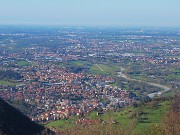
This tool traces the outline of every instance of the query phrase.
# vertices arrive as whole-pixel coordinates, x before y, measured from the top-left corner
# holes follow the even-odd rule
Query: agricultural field
[[[111,75],[116,74],[117,71],[120,70],[117,66],[113,66],[102,64],[93,64],[91,68],[90,69],[91,72],[95,74],[106,75]]]

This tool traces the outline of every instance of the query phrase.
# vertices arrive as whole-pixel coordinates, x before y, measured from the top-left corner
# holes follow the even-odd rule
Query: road
[[[164,89],[163,91],[156,92],[148,94],[149,97],[152,98],[156,95],[157,95],[170,91],[170,88],[167,86],[160,84],[148,82],[140,80],[130,78],[124,74],[123,75],[122,71],[125,70],[124,68],[120,67],[121,68],[121,72],[120,72],[118,72],[118,76],[124,78],[128,80],[140,82],[148,84],[154,86]]]

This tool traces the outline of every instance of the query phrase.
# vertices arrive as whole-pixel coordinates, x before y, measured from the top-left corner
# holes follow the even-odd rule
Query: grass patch
[[[70,63],[77,66],[83,66],[89,64],[89,62],[87,61],[78,60],[76,61],[71,61]]]
[[[80,66],[84,66],[90,63],[88,61],[84,61],[78,60],[77,61],[73,61],[65,62],[57,63],[58,66],[62,67],[71,68],[69,67]]]
[[[103,64],[93,64],[91,68],[90,69],[91,72],[95,74],[106,75],[116,74],[116,72],[120,69],[116,66],[112,66]]]
[[[60,129],[64,127],[66,122],[66,120],[60,120],[52,122],[51,122],[46,125],[46,127],[54,127],[52,128]]]
[[[130,111],[134,111],[136,109],[132,107],[128,107],[123,109],[119,112],[115,112],[112,110],[110,110],[110,111],[100,115],[97,115],[97,112],[92,112],[87,116],[85,117],[88,119],[100,119],[108,123],[112,121],[111,120],[115,121],[119,124],[124,126],[128,126],[129,122],[130,124],[131,119],[129,117]]]
[[[163,56],[166,58],[179,58],[179,55],[175,56]]]
[[[157,125],[160,123],[165,116],[166,113],[169,109],[170,103],[169,101],[165,101],[161,103],[160,102],[159,106],[155,107],[155,108],[150,106],[146,106],[141,109],[141,111],[148,113],[139,117],[141,118],[139,119],[145,119],[140,121],[139,121],[136,126],[134,130],[134,132],[139,133],[141,133],[145,131],[145,129],[146,129],[154,124]]]
[[[18,83],[9,82],[11,81],[0,80],[0,85],[7,86],[16,86],[17,84]]]
[[[170,46],[176,47],[180,47],[180,44],[173,44]]]
[[[117,80],[115,83],[111,84],[111,86],[115,87],[119,87],[118,82]]]
[[[128,107],[123,109],[119,112],[115,112],[113,111],[107,112],[104,114],[97,116],[97,112],[93,112],[86,116],[87,119],[100,119],[108,123],[111,120],[115,121],[117,124],[115,125],[120,125],[124,128],[126,129],[130,127],[129,126],[133,121],[135,119],[131,118],[130,117],[131,113],[137,112],[140,111],[145,112],[148,114],[141,115],[135,124],[135,128],[133,129],[133,133],[141,133],[145,131],[145,129],[146,129],[154,124],[160,124],[160,123],[164,117],[166,113],[169,109],[170,103],[169,101],[164,101],[160,103],[159,104],[157,107],[154,107],[150,105],[145,105],[144,107],[136,108],[132,107]]]
[[[17,64],[20,66],[29,66],[31,64],[27,61],[23,60],[24,61],[17,61]]]
[[[131,75],[131,79],[132,78],[143,81],[147,81],[147,80],[146,76],[140,75]]]
[[[72,127],[74,125],[77,118],[77,116],[72,116],[67,120],[59,120],[51,122],[45,125],[46,127],[50,128],[51,127],[61,130],[62,129],[66,129]]]

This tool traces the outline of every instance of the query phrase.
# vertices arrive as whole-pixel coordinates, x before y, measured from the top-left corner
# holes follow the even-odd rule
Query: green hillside
[[[97,116],[97,112],[92,112],[84,117],[83,118],[87,120],[95,120],[100,121],[98,125],[94,124],[92,124],[88,125],[88,129],[91,128],[96,128],[94,129],[95,131],[97,127],[102,130],[97,131],[97,132],[105,130],[105,128],[110,127],[114,130],[121,130],[121,132],[117,132],[124,135],[128,134],[135,135],[140,135],[146,132],[147,129],[154,125],[160,125],[162,120],[165,118],[167,112],[170,108],[170,103],[169,99],[163,98],[161,99],[156,99],[150,102],[141,104],[134,108],[135,107],[128,107],[123,109],[119,111],[116,111],[112,110],[103,114]],[[45,126],[49,127],[54,128],[61,131],[66,130],[72,130],[72,129],[76,130],[76,128],[81,128],[81,130],[85,131],[87,127],[86,128],[87,125],[82,126],[81,124],[75,124],[78,119],[83,119],[72,116],[69,120],[61,120],[49,123]],[[107,131],[104,131],[103,135]]]

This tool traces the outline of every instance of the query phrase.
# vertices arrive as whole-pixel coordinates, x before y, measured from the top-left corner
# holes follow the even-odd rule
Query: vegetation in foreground
[[[103,123],[98,121],[92,124],[79,124],[63,129],[55,133],[58,135],[60,134],[65,135],[179,135],[180,131],[180,97],[178,94],[172,101],[171,105],[169,99],[165,98],[158,98],[150,102],[142,104],[138,107],[132,108],[132,107],[124,109],[122,112],[109,112],[108,114],[104,114],[97,116],[93,113],[87,116],[86,118],[99,119],[107,120]],[[32,122],[30,122],[28,118],[22,114],[17,110],[13,108],[2,100],[0,100],[0,105],[1,109],[0,113],[1,125],[0,135],[21,134],[28,134],[35,135],[39,134],[43,135],[50,134],[54,134],[48,130],[44,130],[44,128]],[[123,123],[123,119],[130,119],[127,124]],[[117,118],[118,118],[122,123],[119,123]],[[132,110],[130,111],[128,114],[127,110]],[[122,113],[127,113],[126,116]],[[139,127],[142,127],[141,131]],[[148,125],[144,123],[148,123]]]
[[[172,116],[174,103],[175,104],[180,101],[178,96],[171,104],[171,98],[167,98],[163,97],[164,98],[157,98],[150,102],[142,103],[141,104],[141,105],[126,108],[118,112],[114,111],[111,111],[104,114],[100,115],[97,116],[97,112],[93,112],[88,115],[84,117],[84,119],[91,120],[95,120],[95,123],[86,124],[75,124],[78,118],[73,118],[69,120],[71,121],[65,120],[56,121],[48,124],[47,123],[47,127],[59,129],[60,133],[67,135],[69,134],[74,135],[97,135],[95,134],[102,135],[155,135],[170,135],[165,132],[172,132],[170,131],[165,131],[164,127],[167,126],[166,129],[170,128],[169,126],[174,126],[172,125],[167,124],[170,122],[167,122],[173,119],[169,119],[169,115]],[[174,135],[179,135],[177,134],[171,134]]]

